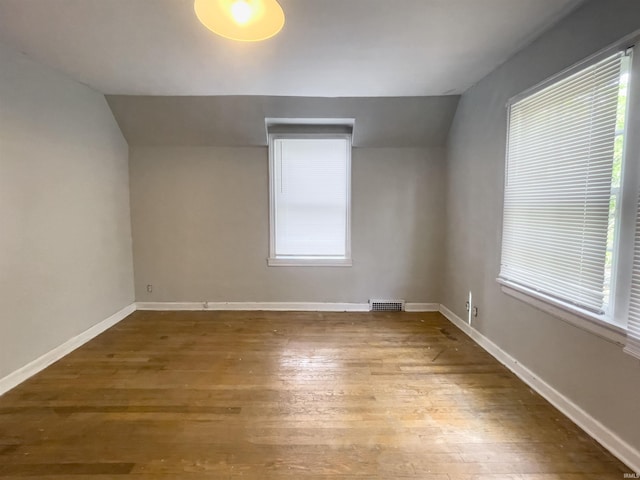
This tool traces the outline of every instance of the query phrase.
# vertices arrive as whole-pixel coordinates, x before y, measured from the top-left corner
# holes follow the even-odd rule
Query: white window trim
[[[269,266],[282,267],[280,266],[303,267],[323,266],[330,267],[348,267],[352,266],[352,258],[335,258],[337,259],[322,257],[324,258],[309,258],[293,257],[289,258],[277,257],[270,257],[267,262]]]
[[[616,307],[614,314],[617,321],[626,325],[629,315],[630,292],[628,287],[632,282],[636,221],[638,203],[638,192],[640,192],[640,137],[634,133],[640,131],[640,37],[638,37],[633,55],[630,73],[631,77],[628,99],[625,141],[625,157],[623,161],[621,189],[619,196],[619,216],[620,226],[618,238],[617,253],[618,269],[615,280],[617,285],[626,286],[625,288],[617,288],[614,292],[613,302]]]
[[[326,133],[273,133],[268,135],[269,145],[269,233],[270,231],[268,266],[279,267],[352,267],[351,246],[351,193],[352,187],[351,176],[352,160],[351,162],[352,134]],[[347,150],[346,154],[347,166],[347,189],[346,236],[345,257],[332,257],[320,256],[316,258],[309,256],[277,256],[275,252],[276,236],[274,219],[276,204],[274,192],[276,179],[275,174],[275,167],[274,142],[279,139],[347,139]]]
[[[640,137],[635,135],[631,136],[628,132],[633,132],[640,128],[640,108],[634,108],[640,95],[640,31],[636,31],[597,53],[552,76],[509,99],[507,106],[507,122],[509,122],[511,105],[552,85],[597,62],[618,51],[635,46],[634,57],[631,70],[632,80],[629,92],[625,141],[625,153],[619,197],[621,203],[618,212],[619,230],[614,253],[617,270],[613,279],[612,291],[613,317],[606,318],[526,287],[498,277],[496,281],[502,286],[502,292],[568,323],[621,346],[626,345],[626,339],[628,316],[628,288],[615,288],[630,284],[631,276],[630,262],[633,258],[633,236],[635,232],[635,219],[637,204],[637,193],[640,189],[640,166],[637,161],[640,157]],[[508,160],[508,152],[505,154],[505,173]],[[508,145],[509,128],[507,124],[506,140]]]

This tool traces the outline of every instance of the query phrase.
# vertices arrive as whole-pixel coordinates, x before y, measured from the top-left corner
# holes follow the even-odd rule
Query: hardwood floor
[[[95,480],[123,479],[288,479],[553,480],[620,480],[628,469],[437,313],[394,313],[136,312],[123,322],[0,398],[0,479],[11,478]]]

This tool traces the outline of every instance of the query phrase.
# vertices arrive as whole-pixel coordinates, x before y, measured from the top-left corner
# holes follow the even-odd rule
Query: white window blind
[[[612,174],[622,57],[620,52],[515,103],[510,107],[504,209],[502,253],[500,278],[602,316],[609,296],[606,274],[607,250],[611,212]]]
[[[629,311],[629,316],[627,328],[627,345],[625,349],[626,352],[640,359],[640,199],[639,197],[636,225],[635,246],[633,260],[633,272],[631,288]]]
[[[350,168],[350,138],[274,138],[272,145],[272,229],[272,257],[283,259],[289,258],[316,259],[346,259],[349,255],[348,235]]]

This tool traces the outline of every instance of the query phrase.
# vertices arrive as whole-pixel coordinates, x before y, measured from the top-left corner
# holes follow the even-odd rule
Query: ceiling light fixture
[[[277,0],[195,0],[194,7],[196,15],[200,22],[210,30],[219,35],[233,40],[251,42],[261,41],[273,37],[283,28],[285,21],[284,12]]]

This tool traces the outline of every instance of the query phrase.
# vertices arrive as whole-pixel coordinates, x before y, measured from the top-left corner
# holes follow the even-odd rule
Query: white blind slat
[[[515,103],[510,108],[501,269],[501,278],[597,313],[602,313],[607,300],[605,269],[607,250],[615,137],[623,54],[610,57]]]

